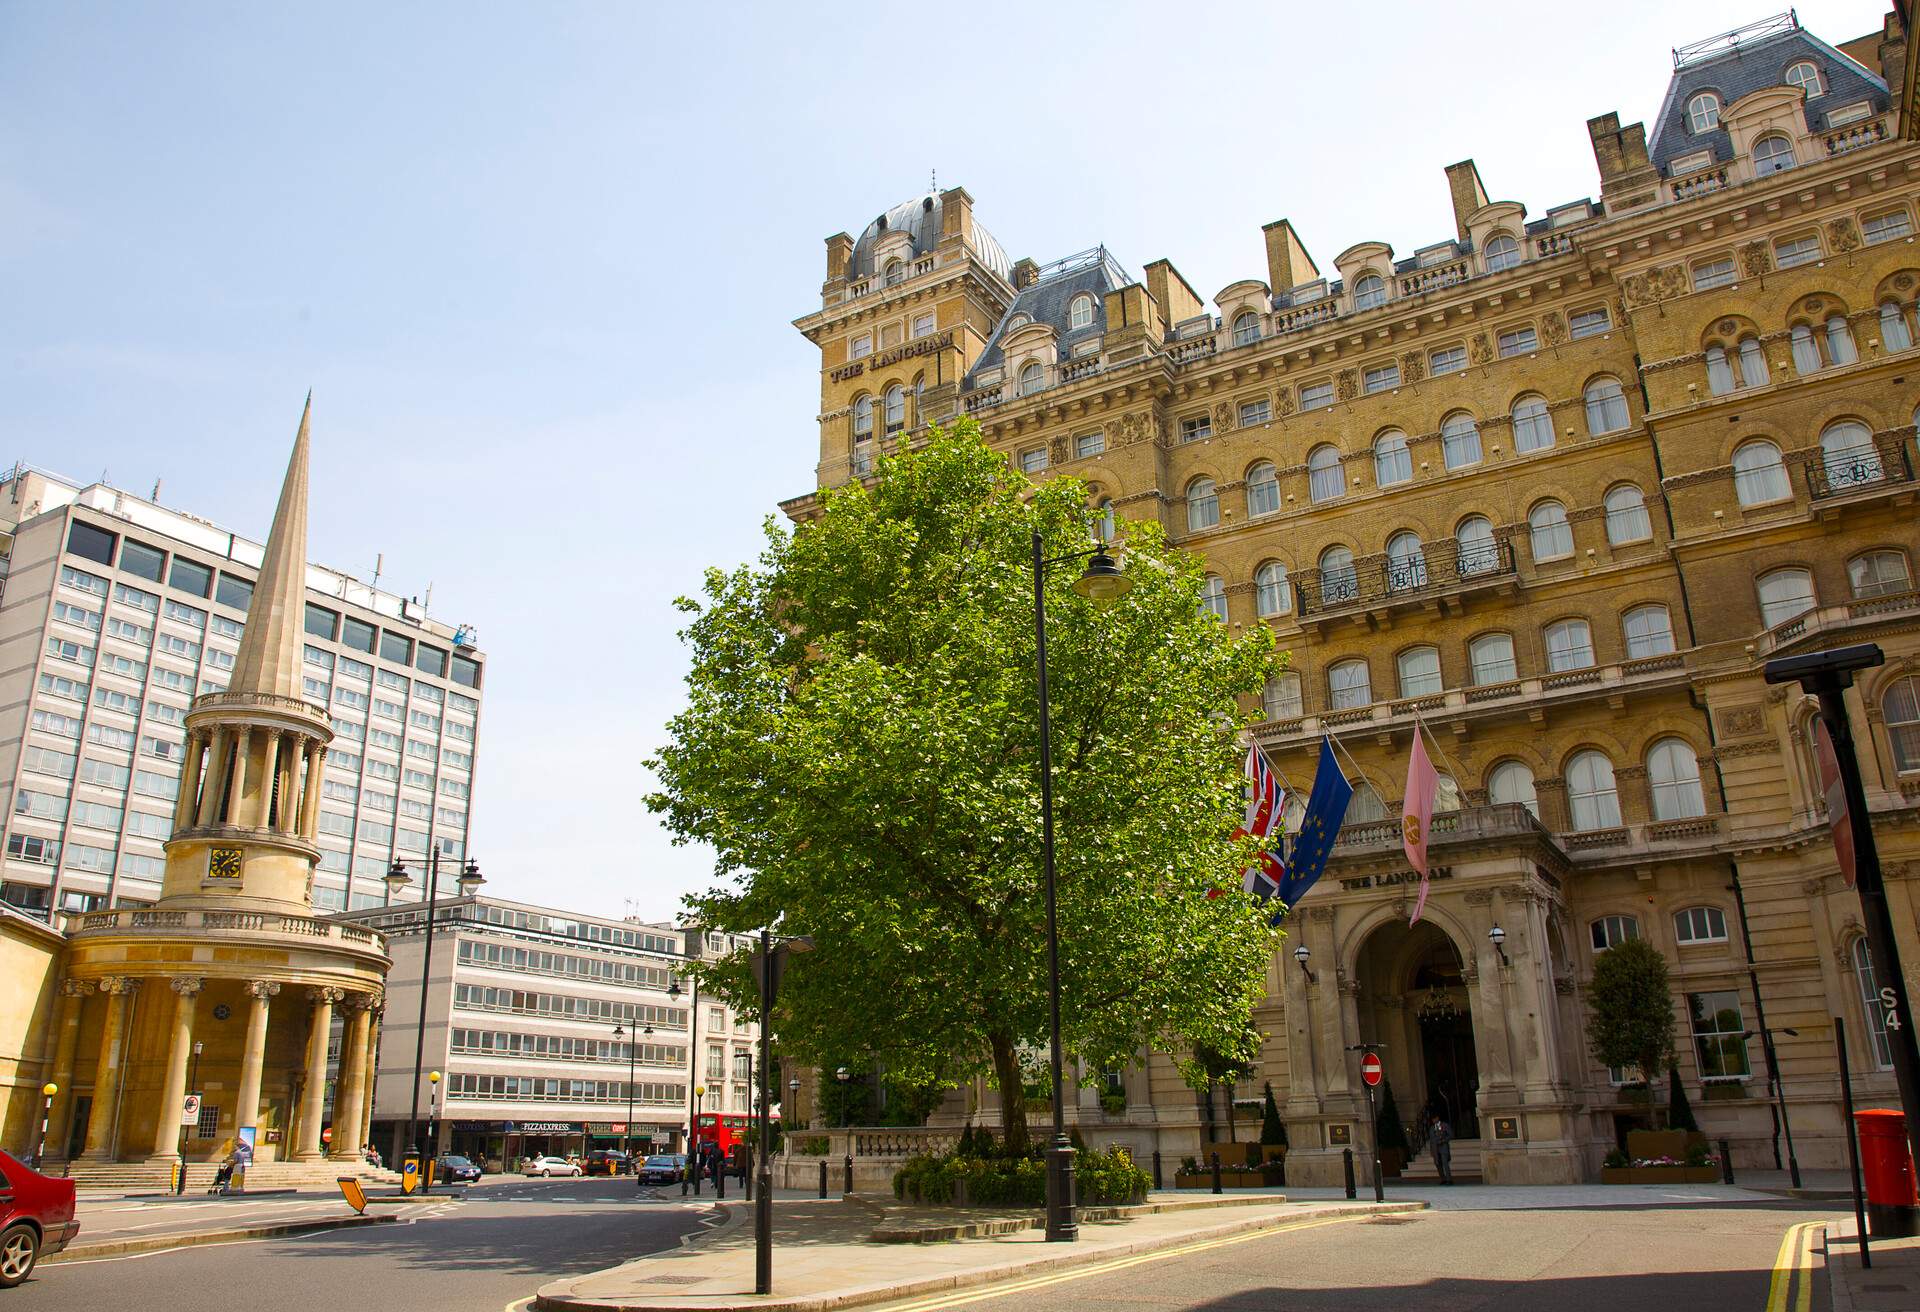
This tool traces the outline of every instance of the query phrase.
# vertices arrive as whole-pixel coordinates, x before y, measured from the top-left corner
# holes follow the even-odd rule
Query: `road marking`
[[[1361,1219],[1362,1213],[1304,1221],[1201,1241],[1183,1246],[1120,1258],[1051,1275],[985,1287],[964,1293],[940,1295],[912,1302],[889,1305],[889,1312],[931,1312],[999,1298],[1124,1269],[1145,1263],[1202,1252],[1283,1233],[1324,1227]]]
[[[1775,1258],[1766,1307],[1767,1312],[1809,1312],[1813,1279],[1811,1265],[1813,1232],[1823,1227],[1825,1222],[1802,1222],[1788,1228],[1784,1234]]]

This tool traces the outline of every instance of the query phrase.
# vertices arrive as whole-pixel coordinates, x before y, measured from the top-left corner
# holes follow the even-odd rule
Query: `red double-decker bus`
[[[735,1156],[735,1146],[741,1144],[748,1129],[753,1123],[753,1118],[746,1114],[729,1114],[701,1113],[697,1119],[696,1139],[699,1143],[716,1142],[730,1160]]]

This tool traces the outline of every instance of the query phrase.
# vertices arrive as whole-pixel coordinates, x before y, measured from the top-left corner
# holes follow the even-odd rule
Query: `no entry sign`
[[[1382,1064],[1377,1054],[1369,1052],[1365,1054],[1361,1063],[1361,1072],[1363,1080],[1368,1087],[1380,1085],[1383,1075]]]

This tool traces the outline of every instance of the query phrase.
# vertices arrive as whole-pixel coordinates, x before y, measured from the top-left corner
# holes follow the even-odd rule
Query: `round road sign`
[[[1364,1055],[1361,1065],[1361,1073],[1366,1086],[1378,1086],[1381,1082],[1383,1074],[1382,1064],[1377,1054],[1370,1052]]]

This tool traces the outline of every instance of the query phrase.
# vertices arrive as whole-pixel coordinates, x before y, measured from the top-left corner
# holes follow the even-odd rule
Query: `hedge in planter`
[[[964,1156],[957,1153],[943,1157],[922,1156],[908,1160],[894,1175],[894,1192],[899,1199],[933,1204],[1038,1207],[1046,1202],[1046,1176],[1044,1159],[1027,1155],[1000,1157]],[[1150,1187],[1150,1178],[1123,1149],[1106,1152],[1084,1149],[1076,1153],[1076,1195],[1081,1204],[1117,1204],[1139,1202]]]

